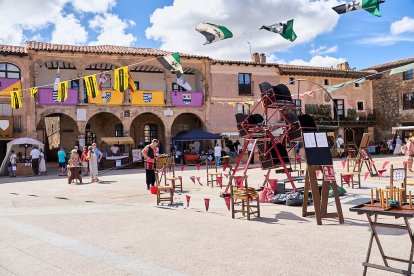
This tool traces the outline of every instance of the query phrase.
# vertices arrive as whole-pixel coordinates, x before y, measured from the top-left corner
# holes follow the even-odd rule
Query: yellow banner
[[[148,91],[138,90],[133,93],[131,93],[131,105],[150,106],[163,106],[165,105],[164,98],[164,91],[160,90],[154,91]]]
[[[31,88],[30,89],[30,93],[32,97],[34,97],[36,93],[37,95],[38,91],[38,87],[33,87]]]
[[[137,89],[137,88],[133,79],[132,78],[131,74],[129,74],[128,82],[129,80],[128,85],[129,87],[131,92],[135,92]]]
[[[103,89],[103,90],[98,92],[96,98],[88,97],[88,102],[92,104],[103,105],[122,105],[123,101],[124,94],[121,92],[115,90],[107,89]]]
[[[98,87],[96,77],[95,75],[92,75],[84,77],[84,80],[88,97],[96,98],[98,94]]]
[[[11,93],[10,91],[11,103],[11,107],[15,109],[18,109],[22,107],[22,104],[20,95],[20,91],[12,91]]]
[[[9,97],[11,95],[10,92],[15,91],[21,91],[22,89],[21,81],[19,81],[1,90],[0,91],[0,96],[5,96]]]
[[[128,77],[129,75],[128,70],[128,66],[124,66],[116,69],[114,69],[114,90],[116,90],[120,92],[124,92],[127,89],[128,85]]]
[[[59,102],[63,102],[67,99],[68,93],[68,81],[58,82],[58,100]]]

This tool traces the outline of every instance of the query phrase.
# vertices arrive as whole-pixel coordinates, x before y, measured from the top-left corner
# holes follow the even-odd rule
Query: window
[[[186,89],[176,83],[172,83],[172,91],[187,91]]]
[[[84,99],[84,103],[88,103],[88,98],[85,82],[83,78],[83,87]]]
[[[134,81],[135,85],[137,90],[139,90],[139,81]]]
[[[157,125],[153,124],[146,124],[144,127],[144,140],[145,144],[150,144],[153,139],[157,139],[158,135],[157,130]]]
[[[13,116],[12,107],[11,108],[10,104],[0,104],[0,116],[6,116],[8,117]]]
[[[121,124],[117,124],[115,127],[115,137],[122,137],[123,135],[123,125]]]
[[[91,144],[96,143],[96,137],[95,133],[94,133],[90,131],[86,131],[85,136],[86,136],[85,139],[86,145],[93,145]]]
[[[0,63],[0,76],[1,78],[20,79],[20,71],[18,67],[12,64],[6,63]]]
[[[251,87],[251,74],[247,73],[239,73],[238,76],[239,94],[240,95],[250,95],[252,94]]]
[[[355,82],[354,85],[354,87],[358,88],[362,85],[359,83]]]
[[[345,110],[344,101],[343,99],[334,99],[334,117],[337,118],[343,118],[345,114],[344,111]]]
[[[405,110],[414,109],[414,93],[407,93],[403,94],[403,110]]]
[[[327,86],[329,85],[329,80],[328,79],[324,79],[324,85]]]
[[[71,89],[75,89],[78,90],[79,88],[79,80],[72,80],[70,83],[70,87]]]
[[[410,69],[410,70],[403,72],[403,80],[408,80],[413,79],[413,69]]]
[[[363,110],[364,110],[364,106],[363,102],[357,102],[357,110],[360,110],[358,111]]]
[[[251,108],[250,104],[240,104],[240,102],[237,106],[237,112],[240,113],[248,115],[250,112],[250,106]]]
[[[291,77],[289,77],[289,84],[294,85],[295,83],[295,78]]]

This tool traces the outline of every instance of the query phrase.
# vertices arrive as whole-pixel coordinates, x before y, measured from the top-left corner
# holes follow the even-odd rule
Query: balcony
[[[346,116],[339,116],[339,125],[359,125],[370,126],[374,125],[376,121],[373,110],[367,110],[357,111],[351,108],[346,111]],[[318,125],[338,125],[338,118],[333,118],[332,114],[332,110],[330,105],[306,104],[305,107],[305,113],[313,116],[315,120]]]
[[[63,102],[57,102],[53,100],[53,89],[51,88],[39,88],[38,93],[38,104],[41,105],[56,105],[61,106],[59,105],[68,106],[75,106],[79,103],[78,94],[78,90],[76,89],[68,89],[68,95],[67,99]]]
[[[197,92],[177,91],[170,91],[171,102],[172,106],[194,107],[201,107],[203,104],[203,92]]]

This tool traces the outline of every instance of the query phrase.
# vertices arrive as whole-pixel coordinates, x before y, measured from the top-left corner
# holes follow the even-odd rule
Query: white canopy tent
[[[10,152],[14,147],[18,147],[20,145],[29,145],[27,146],[32,147],[35,145],[39,147],[39,148],[43,150],[45,145],[41,142],[35,139],[26,137],[27,138],[18,138],[13,140],[8,143],[7,144],[6,154],[4,159],[1,165],[0,170],[1,175],[3,175],[7,173],[8,166],[9,162]]]
[[[401,126],[397,127],[392,127],[392,134],[396,134],[396,132],[400,130],[403,131],[410,130],[414,130],[414,126]]]

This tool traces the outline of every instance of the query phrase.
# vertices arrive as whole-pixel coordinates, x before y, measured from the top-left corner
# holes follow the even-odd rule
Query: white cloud
[[[88,37],[88,33],[78,20],[72,13],[64,17],[59,17],[55,22],[55,27],[52,34],[51,42],[61,44],[82,44],[86,42]]]
[[[82,12],[95,13],[102,13],[106,12],[116,5],[116,0],[86,0],[88,1],[82,0],[72,0],[72,4],[75,10]]]
[[[302,59],[295,59],[290,61],[286,61],[282,59],[278,59],[276,55],[272,54],[267,58],[269,62],[272,62],[281,64],[296,65],[306,66],[327,67],[335,67],[336,69],[336,65],[340,63],[346,62],[347,60],[343,58],[336,58],[334,57],[317,55],[312,57],[309,61],[306,61]]]
[[[126,29],[131,26],[135,26],[135,22],[131,20],[122,20],[115,14],[107,13],[103,15],[97,15],[89,21],[89,27],[96,31],[100,33],[98,36],[96,41],[90,42],[91,45],[101,45],[106,44],[113,45],[130,46],[137,40],[135,36],[130,33],[126,33]]]
[[[306,0],[277,0],[255,1],[221,0],[193,0],[189,6],[188,0],[175,0],[173,4],[157,10],[151,15],[150,20],[153,25],[146,29],[146,37],[161,42],[161,49],[212,56],[214,58],[236,59],[245,60],[250,58],[248,42],[250,40],[253,52],[270,52],[287,50],[295,45],[306,43],[311,41],[319,35],[329,32],[335,27],[340,16],[330,8],[340,2],[335,0],[322,1]],[[233,32],[234,38],[203,46],[205,38],[193,29],[199,22],[210,22],[225,26]],[[279,35],[262,30],[258,30],[263,24],[267,25],[287,20],[294,18],[294,29],[298,37],[293,43],[284,39]]]
[[[336,53],[338,50],[338,45],[335,45],[331,47],[323,46],[321,46],[315,49],[310,50],[310,52],[308,52],[312,55],[322,55],[332,53]]]
[[[392,35],[397,35],[406,32],[414,32],[414,18],[404,17],[401,20],[394,22],[391,24],[390,31]]]
[[[381,46],[388,46],[396,44],[399,42],[412,42],[414,41],[414,37],[410,37],[394,35],[388,35],[383,35],[375,37],[362,39],[357,43],[364,45]]]

